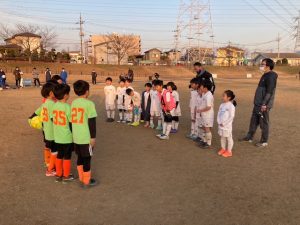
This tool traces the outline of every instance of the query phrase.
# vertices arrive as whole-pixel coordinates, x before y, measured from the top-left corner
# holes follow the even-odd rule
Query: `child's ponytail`
[[[232,102],[232,103],[236,108],[237,104],[237,101],[235,100],[235,96],[234,92],[230,90],[226,90],[224,93],[228,96],[226,97],[229,97]]]

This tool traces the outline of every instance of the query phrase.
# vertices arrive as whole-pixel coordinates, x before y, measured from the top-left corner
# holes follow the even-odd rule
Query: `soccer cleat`
[[[150,126],[150,128],[154,129],[155,127],[153,123],[151,123]]]
[[[135,122],[130,125],[135,127],[139,126],[139,122]]]
[[[164,134],[162,134],[159,138],[162,140],[169,140],[169,136],[168,136]]]
[[[197,140],[198,136],[194,134],[194,136],[193,134],[191,138],[193,141]]]
[[[268,143],[264,142],[259,142],[258,144],[257,142],[255,146],[259,148],[263,148],[268,146]]]
[[[120,122],[125,123],[126,123],[126,120],[123,120]]]
[[[146,122],[144,120],[140,120],[141,124],[142,123]]]
[[[89,182],[89,184],[82,184],[83,189],[84,188],[88,188],[96,186],[98,183],[95,179],[91,178]]]
[[[55,180],[55,182],[60,183],[58,182],[62,182],[62,177],[56,177]]]
[[[203,144],[199,144],[199,147],[205,149],[206,149],[210,148],[210,144],[209,146],[208,144],[204,142]]]
[[[53,177],[57,174],[56,173],[55,171],[49,171],[47,170],[45,175],[48,177]]]
[[[160,138],[163,134],[157,134],[156,137]]]
[[[121,120],[119,120],[115,122],[120,123],[121,123]]]
[[[193,139],[194,142],[199,143],[203,143],[204,141],[199,137],[195,138],[197,139]]]
[[[226,151],[221,155],[226,158],[228,157],[232,157],[232,152],[230,151]]]
[[[192,134],[188,134],[187,136],[186,134],[186,138],[191,139],[192,139],[193,135]]]
[[[220,156],[224,154],[226,151],[225,149],[221,149],[220,151],[219,149],[218,155],[220,155]]]
[[[108,118],[107,117],[106,122],[110,122],[110,118]]]
[[[240,139],[239,138],[239,142],[247,142],[252,143],[253,140],[251,138],[245,137]]]
[[[174,134],[178,132],[177,131],[176,129],[171,129],[170,133]]]
[[[149,124],[145,124],[144,126],[145,128],[149,128],[151,126]]]
[[[68,177],[63,177],[62,179],[63,183],[67,183],[75,180],[75,179],[73,175],[69,175]]]
[[[156,130],[162,131],[160,130],[163,130],[162,126],[158,126],[157,125]]]

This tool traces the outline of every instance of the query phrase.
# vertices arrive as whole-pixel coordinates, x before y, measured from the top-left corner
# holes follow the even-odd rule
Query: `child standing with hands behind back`
[[[233,143],[232,132],[232,128],[233,120],[235,116],[235,106],[237,105],[235,99],[234,101],[235,95],[232,90],[226,90],[223,94],[223,102],[220,106],[217,118],[217,120],[219,127],[218,132],[221,138],[221,150],[217,153],[221,156],[226,157],[231,157],[232,155],[232,150],[234,142]]]

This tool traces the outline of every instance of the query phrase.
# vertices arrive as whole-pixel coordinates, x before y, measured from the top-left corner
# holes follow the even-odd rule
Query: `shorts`
[[[151,111],[150,114],[153,118],[155,116],[156,117],[160,117],[161,116],[161,112],[155,111]]]
[[[45,144],[45,147],[51,150],[51,153],[55,153],[56,152],[55,143],[54,141],[44,140]]]
[[[81,156],[82,157],[91,157],[93,154],[93,150],[90,146],[89,144],[74,144],[74,150],[76,154]]]
[[[202,116],[202,126],[205,127],[213,127],[214,122],[214,118],[212,117],[205,117],[203,118]]]
[[[125,110],[125,106],[122,104],[118,104],[117,107],[118,110]]]
[[[74,151],[74,145],[73,143],[65,144],[55,143],[54,149],[55,147],[56,152],[61,151],[72,151],[70,152]]]
[[[140,108],[138,107],[134,107],[133,110],[133,114],[135,115],[139,115],[140,113]]]
[[[115,105],[113,104],[106,104],[106,110],[115,110]]]
[[[225,138],[232,137],[232,131],[230,130],[220,129],[219,127],[218,132],[218,134],[222,137],[227,137]]]
[[[204,127],[203,126],[203,121],[201,117],[200,118],[196,118],[196,124],[198,128]]]
[[[163,117],[164,121],[164,122],[169,123],[171,123],[173,119],[173,118],[175,115],[175,109],[172,110],[168,113],[163,112],[163,114],[162,112],[164,119]]]

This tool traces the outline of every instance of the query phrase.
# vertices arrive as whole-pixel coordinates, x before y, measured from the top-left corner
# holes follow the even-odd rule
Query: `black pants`
[[[57,144],[56,142],[55,147],[58,153],[57,156],[58,159],[70,160],[72,155],[73,148],[73,144]]]
[[[34,84],[36,87],[38,83],[38,86],[40,86],[40,82],[39,78],[34,78]]]
[[[17,78],[16,81],[16,87],[20,87],[21,79],[22,78]]]
[[[96,84],[97,82],[96,81],[96,77],[92,77],[92,84]]]
[[[268,141],[269,135],[269,110],[262,112],[261,113],[260,107],[254,106],[250,122],[249,130],[247,136],[249,139],[253,139],[253,137],[256,131],[258,126],[260,126],[260,128],[262,131],[260,142],[265,143],[269,142]]]
[[[83,166],[83,171],[85,172],[89,172],[91,168],[91,153],[89,148],[89,144],[85,144],[79,145],[80,144],[76,144],[74,145],[75,151],[76,153],[78,158],[77,159],[77,166]]]

